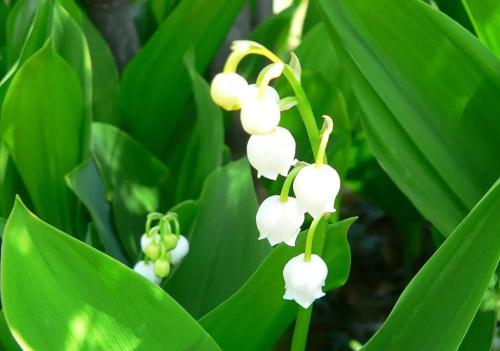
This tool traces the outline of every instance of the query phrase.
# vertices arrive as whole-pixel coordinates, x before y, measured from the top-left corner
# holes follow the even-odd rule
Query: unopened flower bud
[[[150,244],[152,243],[156,243],[158,242],[160,237],[157,231],[157,227],[153,227],[155,228],[152,228],[149,235],[147,234],[142,234],[140,242],[142,251],[145,252],[146,247]]]
[[[154,262],[154,273],[157,277],[162,278],[163,278],[167,277],[170,272],[170,262],[165,258],[160,258]]]
[[[328,273],[328,269],[326,264],[320,256],[313,254],[311,257],[310,261],[304,261],[304,253],[291,259],[285,266],[283,271],[283,275],[285,282],[285,293],[283,298],[287,300],[295,300],[298,304],[304,308],[308,308],[312,304],[314,300],[319,298],[325,295],[322,290]]]
[[[241,121],[243,128],[248,134],[257,135],[269,134],[279,125],[281,115],[279,103],[279,96],[275,89],[269,86],[266,86],[261,96],[259,88],[254,84],[248,86],[241,100]]]
[[[177,244],[174,249],[170,251],[172,264],[179,264],[186,255],[188,254],[189,250],[189,243],[187,239],[187,238],[180,234]]]
[[[296,143],[291,133],[285,128],[278,127],[271,132],[265,135],[253,135],[249,138],[247,146],[247,154],[249,162],[258,172],[258,177],[263,176],[269,179],[276,180],[278,173],[286,177],[289,170],[294,162]]]
[[[305,212],[309,212],[314,219],[326,213],[335,212],[334,203],[340,189],[340,179],[338,174],[331,166],[324,164],[320,165],[312,164],[301,169],[298,174],[293,183],[293,189],[298,202],[299,207]]]
[[[233,72],[229,72],[225,73],[220,73],[216,75],[212,81],[210,91],[213,101],[227,111],[239,110],[241,106],[241,98],[246,91],[248,85],[246,80],[238,74]]]
[[[177,235],[173,234],[167,234],[166,236],[165,234],[164,240],[166,247],[167,250],[169,251],[173,249],[177,244],[178,240]]]
[[[282,202],[279,196],[275,195],[264,200],[258,210],[256,217],[257,226],[260,233],[259,239],[266,238],[272,246],[283,242],[290,246],[294,246],[297,236],[300,232],[300,228],[304,221],[304,214],[298,207],[296,199],[292,197],[288,197],[287,201]]]
[[[160,247],[157,243],[153,243],[148,244],[143,251],[148,258],[152,260],[156,260],[160,255],[160,251],[161,251]]]
[[[151,261],[147,262],[140,260],[142,261],[138,261],[134,267],[134,271],[135,271],[147,279],[155,284],[160,284],[161,280],[161,279],[156,276],[154,272],[154,265]]]

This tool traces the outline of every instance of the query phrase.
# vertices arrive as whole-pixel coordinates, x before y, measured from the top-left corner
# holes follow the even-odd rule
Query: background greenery
[[[247,38],[259,41],[288,61],[291,48],[301,60],[303,85],[319,120],[322,113],[334,116],[335,128],[327,159],[341,174],[343,187],[339,202],[340,214],[325,228],[325,247],[320,249],[330,269],[326,289],[334,291],[316,304],[310,336],[310,350],[374,350],[487,351],[500,347],[494,337],[499,313],[500,205],[500,2],[492,0],[403,0],[314,0],[309,3],[298,45],[293,42],[302,1],[294,1],[281,13],[261,15],[270,2],[234,0],[44,0],[0,1],[0,222],[2,236],[0,345],[6,350],[248,350],[287,349],[298,306],[283,299],[282,267],[304,247],[304,234],[294,250],[279,246],[272,250],[258,238],[254,217],[260,200],[279,191],[280,182],[256,181],[243,155],[246,139],[234,114],[223,112],[210,100],[208,83],[227,55],[229,40]],[[191,243],[190,255],[160,287],[155,287],[128,269],[140,258],[139,240],[148,211],[178,211],[182,230]],[[312,160],[306,132],[296,109],[285,112],[281,123],[295,135],[299,159]],[[265,61],[248,57],[239,71],[253,80]],[[275,83],[282,97],[292,93],[282,78]]]

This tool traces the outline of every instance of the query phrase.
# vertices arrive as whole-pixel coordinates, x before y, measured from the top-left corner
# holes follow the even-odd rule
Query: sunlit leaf
[[[480,1],[468,0],[462,0],[466,8],[478,35],[479,39],[494,52],[500,57],[500,2],[496,0],[484,0]]]
[[[221,350],[211,337],[171,298],[158,287],[113,259],[41,221],[33,215],[18,201],[7,223],[2,247],[1,264],[1,292],[6,320],[17,342],[26,350],[108,350],[112,351],[153,350]]]
[[[500,168],[496,147],[500,133],[500,106],[497,102],[500,91],[500,61],[473,36],[450,19],[421,1],[411,0],[396,3],[390,0],[371,1],[317,0],[326,24],[348,70],[350,79],[362,111],[362,122],[368,141],[383,168],[423,215],[429,219],[445,235],[450,233],[499,176]]]

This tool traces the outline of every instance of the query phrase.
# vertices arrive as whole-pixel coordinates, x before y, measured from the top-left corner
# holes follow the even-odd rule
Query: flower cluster
[[[305,214],[309,213],[313,219],[308,235],[305,253],[291,259],[284,267],[285,293],[283,298],[293,300],[304,308],[308,308],[314,300],[324,295],[322,288],[325,283],[328,270],[326,264],[320,256],[312,254],[312,241],[316,227],[323,216],[335,211],[334,202],[340,188],[340,179],[336,171],[324,162],[326,146],[334,125],[330,117],[324,116],[325,124],[319,136],[320,141],[315,150],[316,159],[314,165],[295,160],[296,142],[291,133],[286,129],[279,126],[282,111],[297,104],[308,104],[305,94],[280,99],[278,92],[268,84],[283,73],[294,88],[300,89],[300,70],[284,63],[271,52],[259,44],[247,41],[237,41],[233,46],[223,71],[215,76],[211,85],[211,96],[215,103],[229,111],[241,110],[240,117],[243,129],[250,135],[247,146],[247,156],[250,163],[257,171],[258,175],[275,181],[280,174],[286,178],[280,195],[273,195],[264,200],[257,212],[256,221],[260,235],[259,239],[267,239],[272,246],[282,243],[295,247],[296,240],[305,219]],[[241,76],[236,73],[237,64],[248,54],[260,54],[270,59],[273,63],[265,67],[259,75],[255,84],[250,84]],[[292,183],[295,197],[288,196]],[[294,56],[296,65],[298,60]]]
[[[185,236],[180,235],[180,227],[179,222],[175,213],[168,213],[164,215],[160,213],[152,213],[147,216],[146,229],[140,240],[141,248],[144,254],[144,260],[140,260],[134,267],[135,271],[156,284],[160,284],[162,279],[168,276],[171,269],[171,265],[178,265],[189,252],[189,243]]]

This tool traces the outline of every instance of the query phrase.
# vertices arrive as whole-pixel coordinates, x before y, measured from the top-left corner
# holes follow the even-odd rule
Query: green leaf
[[[303,252],[305,241],[305,231],[300,236],[296,246],[292,248],[285,245],[281,245],[274,249],[242,287],[226,301],[201,319],[200,322],[224,350],[262,350],[269,349],[284,332],[296,317],[298,307],[294,302],[283,300],[284,284],[282,274],[284,265],[293,257]],[[329,268],[326,290],[330,290],[343,285],[348,277],[350,266],[350,251],[347,239],[347,231],[355,219],[351,218],[327,227],[325,246],[322,255]]]
[[[269,251],[269,244],[257,240],[258,234],[255,222],[255,216],[257,209],[257,201],[248,163],[245,158],[213,172],[207,179],[200,197],[198,215],[190,237],[190,252],[179,267],[178,271],[167,284],[167,291],[195,317],[200,317],[221,303],[242,286],[247,279],[254,271]]]
[[[92,82],[93,90],[92,94],[93,114],[94,120],[111,124],[118,125],[119,120],[117,104],[118,86],[119,77],[117,67],[109,47],[99,32],[88,18],[84,17],[81,25],[87,39],[92,63]]]
[[[494,338],[496,328],[497,316],[496,311],[479,311],[476,315],[464,339],[460,345],[459,351],[491,351],[492,346],[492,342]]]
[[[5,219],[0,217],[0,238],[4,237],[3,236],[4,229],[6,221]]]
[[[76,210],[76,200],[65,184],[64,176],[81,162],[83,151],[85,123],[82,94],[79,81],[72,68],[51,48],[49,44],[30,58],[20,69],[15,76],[9,88],[3,105],[1,125],[2,137],[26,186],[38,214],[48,222],[60,228],[67,228],[75,230]]]
[[[50,2],[45,0],[18,0],[15,4],[9,14],[6,25],[6,40],[7,62],[7,67],[11,67],[15,65],[17,61],[23,62],[39,49],[43,46],[50,32],[50,17],[51,9]]]
[[[18,200],[8,221],[2,247],[1,264],[1,290],[6,320],[17,342],[26,350],[108,350],[112,351],[143,350],[220,350],[211,337],[171,298],[159,288],[117,261],[41,221],[33,215]]]
[[[481,303],[485,291],[500,260],[500,196],[500,179],[478,203],[468,216],[464,219],[413,279],[402,294],[388,318],[382,327],[368,343],[363,347],[362,351],[381,350],[403,350],[408,351],[435,350],[446,351],[457,350],[471,323]]]
[[[13,337],[10,331],[6,322],[3,310],[1,311],[0,312],[0,345],[2,350],[5,351],[21,351],[21,349]]]
[[[197,60],[196,70],[203,73],[214,56],[242,6],[244,0],[185,0],[180,3],[144,47],[127,66],[123,74],[120,90],[119,105],[123,118],[123,127],[132,136],[157,155],[164,155],[169,141],[174,133],[181,112],[191,93],[189,75],[182,61],[185,53],[193,46]]]
[[[55,51],[65,59],[71,66],[79,78],[82,89],[86,114],[89,121],[87,125],[90,126],[92,114],[91,110],[92,100],[92,71],[89,48],[84,33],[78,24],[60,4],[55,3],[53,9],[52,34]],[[90,130],[86,131],[87,135]]]
[[[480,1],[462,0],[480,40],[494,52],[498,56],[500,56],[500,3],[496,0],[484,0]]]
[[[355,93],[362,110],[362,122],[369,143],[383,168],[422,214],[428,218],[445,235],[450,233],[498,177],[500,166],[496,150],[500,133],[500,106],[497,102],[500,91],[500,61],[473,36],[447,17],[421,1],[411,0],[396,3],[391,0],[382,0],[374,2],[337,0],[333,1],[317,0],[330,34],[348,69]]]
[[[205,80],[196,72],[194,65],[194,57],[186,56],[185,62],[192,80],[194,96],[197,110],[197,117],[188,147],[184,152],[183,162],[179,172],[176,199],[178,200],[198,198],[205,179],[211,172],[221,165],[224,142],[224,131],[222,111],[213,102],[210,96],[209,86]]]
[[[12,160],[4,143],[0,141],[0,216],[7,217],[10,213],[17,193],[27,197],[25,188],[18,172]],[[1,132],[0,134],[0,140],[1,138]]]
[[[67,184],[88,210],[95,224],[100,241],[108,254],[126,264],[128,263],[126,256],[120,243],[116,238],[112,216],[111,205],[107,202],[105,188],[94,161],[89,159],[69,173],[66,177]]]
[[[92,123],[92,143],[91,147],[96,164],[102,175],[107,192],[107,197],[111,202],[116,226],[121,242],[129,257],[135,259],[140,255],[139,245],[139,239],[143,232],[147,213],[166,209],[168,204],[172,197],[168,184],[169,172],[166,166],[148,152],[145,148],[116,127],[102,123]]]

